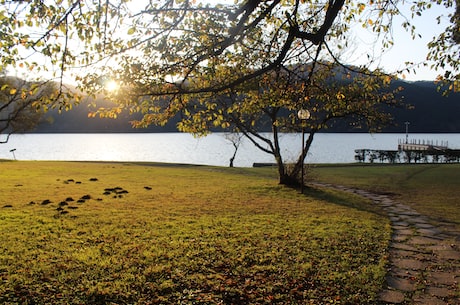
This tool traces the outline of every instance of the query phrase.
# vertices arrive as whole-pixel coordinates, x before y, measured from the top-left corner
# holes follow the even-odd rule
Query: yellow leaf
[[[11,89],[10,90],[10,94],[12,95],[16,94],[17,90],[18,89],[13,88]]]
[[[127,33],[129,35],[133,35],[135,33],[136,29],[133,27],[129,29]]]

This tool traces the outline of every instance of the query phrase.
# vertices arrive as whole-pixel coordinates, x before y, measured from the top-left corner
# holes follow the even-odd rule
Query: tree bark
[[[315,135],[317,131],[316,129],[312,129],[310,132],[308,137],[305,143],[303,143],[303,153],[301,153],[295,165],[292,170],[289,174],[289,176],[299,184],[301,183],[298,179],[299,174],[302,170],[302,166],[306,166],[304,164],[304,160],[307,155],[313,141]]]

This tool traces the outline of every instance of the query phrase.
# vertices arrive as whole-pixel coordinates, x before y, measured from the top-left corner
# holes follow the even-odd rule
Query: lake
[[[124,134],[34,134],[12,135],[8,143],[0,145],[0,159],[35,160],[94,161],[140,161],[228,166],[234,151],[233,143],[226,139],[226,133],[216,133],[200,138],[196,138],[189,134],[181,133],[126,133]],[[397,150],[398,140],[404,140],[406,134],[332,133],[317,133],[312,147],[306,159],[306,163],[354,163],[355,150],[360,148]],[[270,163],[274,162],[274,157],[259,150],[247,140],[243,139],[238,150],[234,163],[238,167],[250,167],[256,162]],[[301,134],[291,134],[282,134],[281,140],[285,162],[292,162],[300,155],[301,143]],[[448,143],[449,148],[460,148],[460,134],[409,134],[409,140],[427,140],[445,144]]]

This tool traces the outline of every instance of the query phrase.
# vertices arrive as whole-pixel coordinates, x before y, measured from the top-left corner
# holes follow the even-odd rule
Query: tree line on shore
[[[405,122],[410,122],[410,132],[417,133],[460,133],[460,121],[457,116],[460,111],[460,93],[452,93],[448,96],[443,96],[437,89],[437,85],[430,81],[408,82],[400,80],[395,82],[393,86],[400,86],[405,89],[399,94],[406,104],[412,105],[411,109],[397,108],[388,109],[395,119],[395,125],[383,127],[382,132],[405,132]],[[29,132],[34,133],[120,133],[143,132],[177,132],[177,124],[180,118],[173,119],[164,126],[156,126],[152,125],[145,128],[133,128],[129,121],[140,119],[140,114],[130,115],[126,112],[121,113],[117,119],[105,118],[89,118],[88,114],[91,110],[85,102],[68,111],[60,113],[56,110],[52,110],[43,115],[41,122],[37,127]],[[355,128],[346,120],[336,120],[325,132],[368,132],[368,130]],[[223,131],[219,128],[214,128],[214,131]],[[267,127],[266,132],[272,131]]]

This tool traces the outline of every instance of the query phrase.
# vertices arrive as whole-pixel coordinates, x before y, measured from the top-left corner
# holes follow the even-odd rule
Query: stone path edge
[[[313,186],[335,189],[356,194],[368,199],[381,208],[390,220],[392,228],[392,236],[389,248],[389,256],[386,279],[378,298],[378,305],[389,304],[416,305],[460,305],[460,232],[456,231],[452,224],[436,222],[429,217],[419,213],[407,205],[397,202],[387,195],[374,193],[367,191],[343,186],[324,183],[309,183]]]

